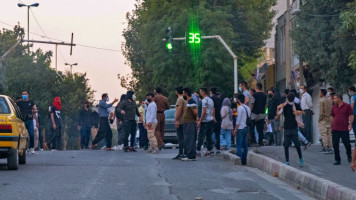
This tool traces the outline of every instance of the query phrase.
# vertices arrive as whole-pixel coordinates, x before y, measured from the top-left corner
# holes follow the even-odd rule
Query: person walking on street
[[[231,108],[231,101],[229,98],[225,98],[223,102],[223,107],[222,107],[220,112],[222,120],[221,127],[220,141],[223,148],[224,146],[225,148],[225,150],[229,150],[231,147],[231,138],[233,127],[233,111]]]
[[[322,153],[333,153],[332,147],[332,143],[331,128],[330,118],[332,107],[332,101],[327,98],[326,97],[327,92],[324,88],[320,90],[319,113],[319,118],[318,123],[319,121],[319,127],[320,135],[322,139],[323,148],[321,152]]]
[[[183,96],[183,88],[184,87],[180,86],[175,89],[175,92],[177,96],[178,97],[175,106],[176,104],[175,121],[175,125],[177,132],[179,148],[179,152],[177,156],[172,159],[174,160],[179,160],[185,157],[185,150],[183,128],[183,124],[182,120],[185,109],[185,107],[187,103],[184,99]]]
[[[299,104],[294,103],[295,96],[294,93],[290,92],[287,96],[287,102],[286,102],[282,104],[278,107],[277,117],[282,114],[280,109],[283,109],[284,119],[285,117],[284,126],[284,146],[286,165],[290,165],[289,160],[289,147],[291,143],[292,142],[293,142],[297,151],[300,161],[300,167],[304,167],[304,162],[301,151],[300,144],[298,137],[298,124],[301,122],[298,122],[299,116],[302,112],[302,110]]]
[[[348,156],[348,161],[351,162],[351,151],[350,136],[349,132],[352,128],[352,124],[354,120],[354,116],[350,105],[344,102],[341,94],[335,94],[334,99],[335,104],[332,109],[331,113],[332,135],[333,149],[334,147],[335,160],[334,165],[340,165],[341,163],[340,153],[339,148],[340,138],[341,138],[346,150],[347,158]]]
[[[198,139],[197,152],[197,156],[200,157],[201,155],[200,150],[201,152],[201,147],[204,143],[205,138],[206,138],[207,146],[207,151],[205,154],[206,157],[210,157],[212,148],[213,148],[212,143],[213,122],[214,118],[214,103],[212,99],[208,96],[208,92],[207,88],[201,88],[200,90],[200,94],[203,98],[202,103],[202,113],[197,125],[200,129]]]
[[[162,93],[162,89],[159,87],[157,87],[154,91],[155,98],[155,102],[157,106],[157,117],[158,123],[155,131],[155,135],[157,139],[159,149],[161,150],[165,146],[164,141],[165,121],[165,116],[164,111],[168,110],[170,107],[169,108],[169,103],[167,97],[163,96]]]
[[[147,93],[147,100],[149,103],[146,114],[146,122],[145,127],[147,130],[148,137],[150,144],[150,146],[147,152],[150,153],[155,154],[160,153],[160,151],[158,147],[157,140],[156,136],[154,135],[158,121],[157,120],[157,106],[154,100],[155,95],[153,93],[149,93],[148,95]]]
[[[118,134],[118,147],[116,147],[120,150],[124,149],[123,148],[124,141],[124,137],[125,133],[123,127],[123,116],[120,111],[119,107],[122,102],[126,99],[126,94],[122,94],[119,102],[115,108],[115,115],[117,128]]]
[[[80,112],[79,116],[78,131],[80,131],[81,135],[81,149],[89,149],[89,145],[91,130],[92,125],[93,127],[92,116],[92,112],[89,110],[90,104],[87,100],[84,104],[84,107]]]
[[[47,147],[51,147],[52,150],[57,150],[61,149],[61,141],[62,124],[61,111],[61,101],[60,97],[55,97],[53,104],[50,109],[50,119],[51,131],[52,135],[48,141],[47,143]]]
[[[268,96],[269,100],[268,107],[268,117],[267,124],[271,124],[273,136],[274,145],[279,146],[281,145],[281,133],[279,129],[280,125],[280,121],[279,118],[276,118],[277,112],[277,108],[281,103],[280,99],[276,94],[275,96],[275,92],[274,88],[270,88],[268,91]]]
[[[222,121],[220,112],[221,110],[221,105],[222,101],[217,94],[217,88],[211,88],[210,91],[210,98],[213,100],[214,104],[214,119],[213,128],[213,132],[215,135],[215,139],[216,155],[220,155],[220,141],[221,123]],[[211,152],[211,155],[214,155],[214,152]]]
[[[196,146],[197,130],[197,126],[196,122],[198,113],[197,106],[196,102],[192,99],[192,94],[190,89],[188,88],[183,88],[183,95],[185,100],[186,98],[187,102],[187,103],[184,109],[182,120],[183,126],[184,142],[185,146],[185,150],[186,156],[180,160],[184,161],[194,161],[196,158]]]
[[[35,105],[34,102],[29,99],[29,94],[27,91],[23,91],[22,94],[22,99],[21,99],[16,103],[19,108],[23,118],[24,118],[24,122],[29,136],[30,137],[29,144],[30,153],[33,154],[35,153],[34,148],[34,131],[33,114],[33,110]]]
[[[261,83],[257,83],[256,86],[256,92],[253,96],[255,100],[253,101],[255,102],[251,103],[251,109],[252,111],[251,118],[253,121],[253,127],[256,127],[258,134],[258,144],[261,146],[265,145],[263,144],[264,134],[263,134],[265,122],[265,113],[267,97],[262,91],[262,85]]]
[[[306,137],[308,141],[313,142],[312,125],[312,115],[314,114],[313,109],[313,105],[312,98],[308,92],[307,91],[307,87],[305,86],[301,86],[300,90],[300,94],[302,94],[301,103],[301,107],[304,113],[303,117],[303,121],[304,125],[303,132],[304,136]]]
[[[140,148],[144,148],[142,149],[147,150],[148,148],[148,140],[147,131],[144,126],[145,120],[146,107],[145,100],[143,100],[142,99],[141,104],[138,110],[142,118],[142,122],[139,121],[138,123],[139,133],[140,134],[139,138],[139,142]]]
[[[123,118],[123,127],[125,135],[124,136],[124,149],[122,149],[126,152],[136,152],[134,145],[136,137],[136,131],[137,125],[135,117],[138,116],[140,122],[144,122],[139,112],[135,102],[136,97],[135,96],[134,92],[130,90],[131,91],[127,91],[126,95],[126,99],[119,105],[119,110],[124,117]],[[130,135],[130,145],[129,147],[128,139]]]
[[[91,149],[95,149],[100,141],[105,138],[106,142],[106,146],[105,150],[114,150],[110,147],[112,147],[112,132],[111,128],[109,124],[109,117],[110,113],[109,108],[113,106],[113,105],[119,100],[115,98],[113,102],[109,104],[106,103],[109,102],[109,97],[107,93],[103,93],[105,94],[102,94],[102,100],[100,100],[98,107],[98,112],[100,117],[99,128],[98,132],[95,138],[92,142],[92,144]]]
[[[248,126],[248,121],[250,121],[251,112],[250,108],[246,105],[244,104],[245,98],[244,94],[239,94],[237,98],[238,102],[240,105],[238,108],[238,114],[236,122],[236,124],[234,132],[234,136],[236,136],[236,144],[237,154],[241,159],[241,164],[246,166],[247,162],[248,146],[247,136],[249,127]],[[242,154],[242,150],[243,148],[243,152]]]
[[[351,97],[351,101],[350,101],[351,103],[350,104],[353,112],[354,118],[355,119],[356,117],[356,104],[355,106],[356,100],[356,90],[355,86],[351,86],[350,88],[349,86],[349,94]],[[353,125],[352,123],[353,131],[356,137],[356,120],[354,120]]]

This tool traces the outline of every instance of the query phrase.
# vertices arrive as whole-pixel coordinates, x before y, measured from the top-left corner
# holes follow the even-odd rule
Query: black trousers
[[[204,143],[205,137],[207,142],[207,147],[208,151],[211,151],[213,147],[212,144],[212,139],[213,125],[213,121],[209,122],[202,122],[200,126],[200,130],[198,138],[198,143],[197,150],[200,151],[201,149],[201,147]]]
[[[259,138],[258,140],[258,144],[261,146],[265,145],[263,143],[264,136],[263,132],[265,123],[265,120],[263,119],[257,121],[253,121],[253,127],[252,131],[249,132],[252,133],[251,138],[251,139],[254,138],[254,141],[256,141],[254,133],[254,129],[256,126],[256,129],[258,133]],[[253,137],[252,136],[253,134]]]
[[[196,157],[196,145],[197,131],[197,127],[196,123],[186,123],[188,124],[183,124],[183,128],[182,126],[184,137],[185,149],[185,153],[188,158],[191,159],[195,159]]]
[[[333,130],[332,133],[332,138],[333,146],[334,150],[335,160],[336,161],[340,162],[341,160],[339,148],[340,138],[341,138],[346,150],[346,153],[348,157],[351,157],[351,151],[350,136],[348,131],[337,131]]]
[[[182,125],[178,125],[180,126],[176,129],[177,133],[179,148],[179,154],[181,155],[186,154],[185,149],[185,141],[183,131],[183,125],[181,124]]]
[[[215,134],[215,142],[216,140],[215,144],[216,150],[219,151],[220,149],[220,139],[221,125],[221,121],[217,121],[219,122],[214,122],[213,127],[213,131]]]
[[[292,140],[295,145],[296,149],[300,159],[302,158],[302,156],[299,139],[298,138],[298,130],[297,128],[295,129],[284,129],[284,144],[285,156],[286,162],[289,162],[289,147],[291,144],[291,142]]]
[[[124,120],[123,123],[123,127],[125,135],[124,136],[124,147],[128,147],[128,137],[131,136],[130,139],[130,146],[133,147],[136,138],[136,134],[137,124],[135,120]]]
[[[101,140],[105,138],[107,143],[107,148],[111,148],[112,144],[112,131],[107,117],[100,117],[99,125],[99,129],[97,134],[95,138],[92,142],[93,146],[94,145],[100,142]]]
[[[60,149],[61,147],[61,133],[62,125],[61,121],[55,121],[56,125],[56,129],[53,129],[52,124],[52,122],[50,122],[51,126],[50,130],[51,130],[52,135],[48,141],[47,143],[52,145],[52,149]]]

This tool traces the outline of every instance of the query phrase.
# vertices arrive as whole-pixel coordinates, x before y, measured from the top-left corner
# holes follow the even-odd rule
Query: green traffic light
[[[170,43],[170,42],[166,44],[167,49],[170,50],[173,48],[172,43]]]

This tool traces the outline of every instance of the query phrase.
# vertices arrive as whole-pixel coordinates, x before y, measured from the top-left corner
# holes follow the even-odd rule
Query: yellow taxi
[[[25,126],[21,113],[15,102],[9,97],[4,95],[0,95],[0,159],[7,159],[7,165],[8,169],[17,171],[19,164],[26,164],[26,153],[28,137],[28,133]]]

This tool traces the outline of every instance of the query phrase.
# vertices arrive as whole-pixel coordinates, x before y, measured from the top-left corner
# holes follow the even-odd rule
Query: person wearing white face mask
[[[314,114],[313,109],[312,97],[308,94],[306,86],[301,86],[300,91],[301,96],[302,94],[301,103],[301,107],[304,112],[303,119],[304,124],[303,133],[307,139],[307,140],[311,142],[313,141],[312,126],[312,115]]]

